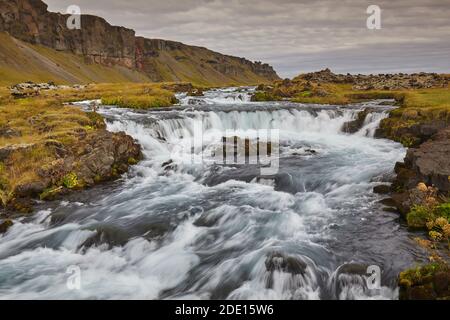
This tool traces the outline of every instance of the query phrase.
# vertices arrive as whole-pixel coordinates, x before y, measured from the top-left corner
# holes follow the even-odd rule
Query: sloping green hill
[[[57,83],[64,84],[99,82],[142,82],[151,81],[149,77],[140,72],[119,66],[109,67],[94,63],[87,63],[83,57],[71,53],[58,51],[45,47],[37,45],[33,45],[13,38],[4,32],[0,32],[0,85],[8,85],[24,81],[43,82],[53,81]]]

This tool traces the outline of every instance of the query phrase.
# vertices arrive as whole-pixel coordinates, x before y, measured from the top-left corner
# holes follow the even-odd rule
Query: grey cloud
[[[432,71],[449,72],[448,54],[450,46],[450,0],[398,0],[394,1],[344,0],[340,1],[326,0],[307,0],[303,1],[287,0],[131,0],[127,1],[115,0],[45,0],[51,11],[64,11],[71,4],[78,4],[84,13],[90,13],[104,17],[112,24],[121,25],[135,29],[138,35],[154,38],[163,38],[206,47],[216,51],[271,63],[282,76],[292,76],[302,71],[315,70],[322,67],[329,67],[340,72],[359,72]],[[382,30],[368,30],[366,26],[366,8],[371,4],[378,4],[382,10]]]

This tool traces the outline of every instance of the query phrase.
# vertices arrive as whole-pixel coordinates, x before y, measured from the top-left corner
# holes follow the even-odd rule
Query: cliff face
[[[6,31],[13,37],[34,44],[39,44],[60,51],[65,51],[84,56],[87,63],[96,63],[108,66],[120,66],[140,71],[154,81],[194,81],[202,83],[222,84],[234,82],[239,83],[253,83],[279,79],[273,68],[266,64],[256,63],[240,58],[222,55],[204,48],[185,45],[177,42],[155,39],[147,39],[140,37],[136,37],[133,30],[122,27],[112,26],[102,18],[89,15],[81,15],[81,30],[69,30],[66,24],[69,16],[63,14],[48,12],[46,4],[40,0],[1,0],[0,5],[0,31]]]

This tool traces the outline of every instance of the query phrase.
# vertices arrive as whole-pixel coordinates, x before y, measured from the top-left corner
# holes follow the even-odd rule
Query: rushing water
[[[42,210],[31,218],[20,219],[0,240],[0,299],[40,298],[113,299],[179,299],[393,299],[397,298],[396,278],[400,270],[423,258],[425,254],[415,246],[395,214],[383,211],[379,196],[372,193],[373,186],[390,179],[395,162],[404,158],[405,150],[400,144],[372,137],[388,108],[371,104],[350,106],[345,108],[278,103],[249,103],[249,88],[208,91],[203,98],[180,95],[181,106],[162,110],[143,112],[104,107],[100,111],[108,120],[108,128],[113,131],[126,131],[142,145],[145,159],[119,181],[72,195],[68,200],[42,205]],[[233,130],[233,136],[255,140],[257,129],[279,129],[279,161],[278,171],[270,176],[261,176],[260,166],[247,164],[219,164],[208,158],[212,151],[222,149],[222,138],[227,130]],[[344,122],[354,119],[366,105],[380,109],[368,115],[362,129],[353,135],[341,132]],[[367,289],[366,270],[368,265],[378,265],[382,271],[382,288]],[[67,268],[74,267],[81,271],[81,290],[69,290]],[[199,126],[203,134],[200,138],[194,132]]]

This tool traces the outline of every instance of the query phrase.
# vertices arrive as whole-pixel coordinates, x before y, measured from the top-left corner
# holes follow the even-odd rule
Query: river
[[[250,102],[251,88],[228,88],[208,91],[201,97],[178,96],[181,105],[166,109],[140,111],[103,106],[98,111],[106,117],[109,131],[124,131],[135,138],[143,148],[144,159],[119,180],[71,195],[66,200],[40,204],[38,213],[31,217],[19,219],[0,240],[0,299],[398,299],[397,276],[400,271],[427,257],[415,243],[396,213],[383,211],[382,197],[372,192],[373,187],[391,178],[396,161],[402,161],[406,150],[398,143],[373,137],[375,129],[391,107],[374,102],[342,107],[293,104],[289,102]],[[276,133],[277,141],[271,141],[271,161],[276,164],[270,175],[262,174],[263,164],[251,163],[249,154],[241,163],[215,161],[212,153],[221,154],[224,135],[241,142],[247,138],[252,151],[257,144],[258,130]],[[366,106],[378,109],[368,115],[362,129],[354,134],[342,133],[342,124],[355,118]],[[367,266],[378,266],[381,271],[381,287],[368,289]],[[70,288],[71,270],[79,270],[79,288]],[[238,154],[245,154],[245,150],[236,149]]]

